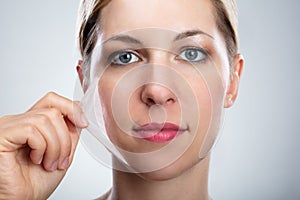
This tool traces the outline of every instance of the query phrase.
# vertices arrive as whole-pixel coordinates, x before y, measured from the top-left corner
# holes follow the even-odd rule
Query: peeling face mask
[[[104,34],[100,36],[97,44],[94,49],[91,59],[88,81],[88,86],[84,92],[79,82],[75,85],[74,100],[80,100],[84,112],[89,122],[89,126],[81,133],[81,141],[89,153],[97,160],[103,164],[114,169],[134,173],[146,173],[162,169],[172,164],[182,157],[191,157],[200,160],[209,154],[217,139],[223,117],[226,82],[222,74],[220,66],[216,66],[207,47],[210,39],[204,33],[179,33],[168,30],[146,28],[119,33],[108,38]]]

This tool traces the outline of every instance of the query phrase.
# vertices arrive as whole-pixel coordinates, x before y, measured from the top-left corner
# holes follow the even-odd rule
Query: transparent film
[[[202,40],[210,36],[198,31],[180,33],[172,31],[153,28],[145,28],[116,34],[108,38],[104,35],[100,35],[91,57],[88,66],[84,66],[86,71],[84,80],[76,82],[74,100],[80,100],[84,112],[89,122],[89,126],[81,133],[81,141],[89,153],[101,163],[116,170],[137,173],[146,173],[162,169],[175,163],[184,156],[197,162],[209,154],[217,139],[222,123],[226,90],[228,79],[221,66],[218,66],[218,60],[214,56],[212,50],[207,48],[206,42],[210,39]]]

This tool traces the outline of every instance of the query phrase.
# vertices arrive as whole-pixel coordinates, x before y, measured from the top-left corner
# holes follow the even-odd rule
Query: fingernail
[[[38,162],[38,164],[41,164],[43,159],[43,156],[41,156]]]
[[[63,162],[61,166],[61,168],[65,170],[66,169],[68,168],[69,164],[69,157],[67,157]]]
[[[53,171],[57,170],[58,164],[58,160],[54,162],[51,167],[51,171]]]
[[[81,115],[80,119],[83,126],[88,126],[88,124],[89,124],[87,119],[84,114],[81,114]]]

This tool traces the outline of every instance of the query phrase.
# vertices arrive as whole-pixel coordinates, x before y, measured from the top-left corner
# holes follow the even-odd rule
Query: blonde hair
[[[238,20],[237,7],[235,1],[236,0],[211,0],[212,3],[216,11],[215,16],[217,26],[220,32],[222,33],[225,40],[226,45],[228,54],[229,62],[232,63],[234,56],[237,54],[238,50]]]
[[[84,61],[84,66],[89,65],[91,54],[95,45],[97,41],[97,37],[101,27],[100,18],[100,11],[112,0],[82,0],[79,13],[78,24],[78,46],[81,56]],[[220,32],[222,33],[225,40],[229,60],[230,64],[238,50],[238,34],[237,27],[238,23],[237,10],[235,0],[211,0],[212,3],[215,10],[215,15],[216,23]],[[85,69],[86,72],[89,69]]]

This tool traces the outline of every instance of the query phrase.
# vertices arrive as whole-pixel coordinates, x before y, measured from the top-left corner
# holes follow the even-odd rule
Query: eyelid
[[[115,58],[117,56],[123,53],[130,53],[137,57],[140,60],[142,60],[140,55],[135,51],[130,49],[125,49],[123,50],[119,50],[112,53],[108,56],[106,64],[108,65],[109,64],[119,65],[115,63],[113,63],[113,61]]]
[[[204,62],[206,60],[209,55],[209,52],[203,48],[202,47],[194,46],[184,46],[180,48],[179,52],[176,56],[176,59],[181,60],[185,60],[181,58],[180,57],[180,56],[183,52],[187,50],[192,50],[190,49],[200,51],[202,54],[203,52],[204,58],[202,60],[196,61],[189,61],[187,62],[192,62],[196,63],[199,62],[197,63]]]
[[[190,46],[184,46],[179,49],[179,54],[177,55],[180,55],[183,51],[191,49],[196,50],[198,50],[202,52],[205,56],[209,55],[209,52],[203,48],[202,47]]]

